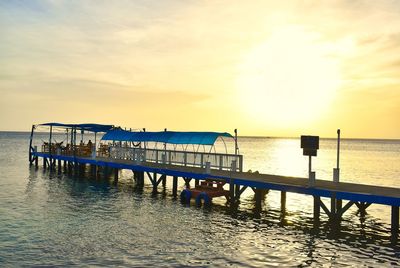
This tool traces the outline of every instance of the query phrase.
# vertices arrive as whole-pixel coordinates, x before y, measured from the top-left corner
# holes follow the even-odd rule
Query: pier
[[[228,204],[232,208],[237,207],[243,192],[247,189],[254,191],[256,208],[261,209],[261,191],[266,190],[281,191],[281,208],[283,212],[291,204],[286,204],[286,193],[295,193],[313,196],[313,213],[314,225],[319,226],[321,212],[329,216],[329,221],[337,223],[341,221],[342,217],[350,207],[355,206],[364,213],[370,205],[381,204],[391,207],[391,235],[393,239],[397,239],[399,232],[399,220],[400,190],[395,188],[360,184],[318,180],[312,181],[308,178],[282,176],[278,175],[252,173],[243,171],[243,156],[238,153],[237,137],[226,133],[206,132],[202,133],[186,132],[155,132],[151,133],[126,131],[112,126],[88,124],[72,125],[53,123],[41,124],[49,128],[49,141],[42,145],[40,150],[32,144],[34,132],[37,126],[32,126],[29,155],[29,162],[38,168],[40,158],[42,158],[44,168],[77,174],[87,167],[94,176],[98,176],[99,169],[103,170],[103,176],[112,176],[117,183],[120,170],[131,170],[137,184],[143,185],[145,177],[149,180],[155,192],[161,183],[165,186],[166,180],[172,179],[172,194],[178,197],[178,179],[183,180],[188,187],[184,190],[197,189],[193,192],[197,196],[204,193],[198,189],[204,189],[205,194],[212,198],[211,182],[218,186],[220,191],[216,196],[225,196]],[[167,149],[167,143],[180,144],[213,145],[216,139],[221,136],[228,138],[233,138],[235,142],[235,154],[211,152],[199,152],[198,148],[192,151]],[[76,140],[78,131],[84,132],[105,133],[102,140],[113,141],[109,144],[98,144],[96,139],[89,149],[87,145],[78,146]],[[67,130],[71,143],[64,147],[58,146],[52,141],[53,127],[61,127]],[[147,142],[160,142],[162,148],[150,148]],[[324,203],[320,198],[330,198],[329,204]],[[189,187],[192,180],[195,184],[194,188]],[[184,197],[183,201],[190,202],[190,198]]]

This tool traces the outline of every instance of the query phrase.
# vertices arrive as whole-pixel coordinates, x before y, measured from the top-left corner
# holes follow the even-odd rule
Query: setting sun
[[[328,108],[340,83],[340,75],[337,62],[330,55],[329,46],[321,41],[318,34],[310,32],[298,27],[278,28],[262,43],[254,47],[245,55],[242,63],[239,67],[237,83],[238,96],[244,107],[242,112],[247,112],[257,121],[261,120],[271,122],[277,125],[292,124],[299,124],[314,120],[323,115],[324,111]]]

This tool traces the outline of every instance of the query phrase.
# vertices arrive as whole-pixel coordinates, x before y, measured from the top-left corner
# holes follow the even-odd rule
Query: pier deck
[[[212,170],[207,174],[203,168],[143,162],[139,164],[129,160],[115,159],[104,157],[98,157],[94,158],[86,157],[77,157],[57,155],[52,155],[52,159],[58,159],[68,161],[75,161],[82,164],[90,164],[94,165],[120,169],[128,169],[138,171],[155,173],[168,176],[174,176],[197,179],[215,178],[224,180],[229,183],[232,179],[234,184],[249,187],[267,189],[304,194],[331,198],[334,194],[336,199],[373,203],[394,206],[400,206],[400,189],[378,186],[341,182],[337,183],[330,181],[316,180],[315,185],[310,186],[308,178],[294,177],[266,174],[261,174],[245,172],[236,172],[220,170]],[[41,157],[50,157],[50,155],[45,153],[35,153]]]

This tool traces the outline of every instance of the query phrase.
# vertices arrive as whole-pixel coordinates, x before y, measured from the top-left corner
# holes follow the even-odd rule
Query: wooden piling
[[[399,233],[399,207],[397,206],[392,206],[391,209],[391,230],[392,236],[393,238],[397,238]]]
[[[260,212],[262,208],[262,195],[261,191],[263,190],[260,189],[255,189],[255,208],[257,212]]]
[[[157,191],[157,185],[158,187],[157,182],[157,173],[155,172],[154,171],[152,184],[153,186],[153,193],[156,193]]]
[[[230,193],[229,197],[230,196],[229,200],[231,205],[233,205],[235,202],[235,186],[234,181],[235,180],[231,179],[229,181],[229,189]]]
[[[43,168],[46,169],[47,165],[47,158],[43,157]]]
[[[321,197],[313,195],[315,196],[313,196],[314,202],[313,210],[314,220],[314,224],[318,224],[319,223],[320,215],[320,198]]]
[[[176,197],[177,195],[178,179],[178,177],[177,176],[173,176],[173,196]]]
[[[115,184],[118,183],[119,175],[119,170],[120,169],[116,168],[114,170],[114,182]]]
[[[331,220],[335,220],[337,215],[337,210],[336,206],[337,202],[336,199],[336,194],[337,193],[333,192],[331,198]]]
[[[162,180],[162,187],[165,188],[166,186],[166,176],[164,176]]]
[[[285,214],[286,208],[286,191],[281,191],[281,213],[284,214]]]
[[[134,171],[134,177],[136,181],[136,184],[140,186],[143,186],[144,184],[144,172]]]

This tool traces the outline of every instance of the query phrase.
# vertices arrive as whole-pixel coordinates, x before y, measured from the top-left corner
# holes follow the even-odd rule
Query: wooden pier
[[[309,178],[293,177],[243,172],[243,156],[238,153],[236,129],[234,137],[228,133],[204,132],[199,133],[193,132],[138,132],[124,131],[111,125],[46,123],[40,126],[50,127],[49,140],[43,143],[40,151],[32,144],[35,126],[33,126],[29,145],[29,161],[31,165],[39,166],[39,157],[43,162],[43,168],[71,174],[82,174],[88,165],[92,175],[97,176],[100,169],[105,177],[114,177],[114,183],[118,182],[120,170],[131,170],[137,185],[142,186],[146,177],[151,181],[154,193],[161,183],[165,188],[167,179],[172,178],[172,193],[175,198],[178,194],[178,179],[182,178],[188,188],[193,179],[196,185],[182,200],[188,202],[193,195],[203,199],[204,203],[213,197],[225,196],[230,207],[236,208],[239,203],[242,193],[247,189],[252,189],[255,194],[255,209],[261,211],[262,193],[266,190],[275,190],[281,192],[281,209],[283,213],[286,209],[286,192],[313,196],[313,211],[314,225],[319,226],[321,212],[325,213],[333,223],[339,223],[343,215],[350,207],[356,206],[362,214],[371,204],[379,204],[391,207],[391,236],[393,240],[397,241],[399,230],[400,189],[388,187],[339,182],[338,178],[339,170],[339,161],[337,164],[335,181],[316,180],[311,168],[311,156],[315,155],[319,145],[315,136],[305,136],[301,146],[309,156]],[[168,150],[166,143],[176,144],[207,145],[213,146],[218,136],[235,138],[235,154],[229,154],[213,153],[209,152]],[[63,127],[66,131],[67,143],[70,137],[70,143],[63,147],[60,143],[53,143],[52,137],[53,127]],[[84,131],[94,133],[95,137],[94,144],[90,143],[77,145],[76,139],[77,130],[81,131],[82,139]],[[97,132],[106,132],[102,139],[111,140],[113,143],[96,145],[96,136]],[[148,148],[146,141],[163,143],[163,148]],[[330,198],[329,204],[324,203],[321,198]],[[314,146],[311,151],[309,145]]]
[[[391,230],[393,238],[397,238],[399,231],[399,220],[400,190],[395,188],[349,183],[317,180],[313,186],[309,186],[309,179],[305,178],[243,172],[211,169],[209,173],[203,168],[144,162],[138,163],[134,161],[104,157],[79,157],[60,155],[51,155],[47,153],[33,152],[32,157],[37,161],[33,161],[37,167],[39,157],[43,158],[44,167],[56,169],[56,163],[64,163],[64,169],[77,170],[80,165],[90,165],[94,169],[101,167],[114,171],[114,180],[118,181],[118,171],[123,169],[132,170],[137,182],[142,185],[146,174],[156,192],[159,184],[169,178],[173,178],[173,195],[177,197],[177,181],[180,177],[188,184],[192,180],[200,181],[212,178],[224,181],[229,187],[229,194],[228,201],[231,206],[237,206],[241,195],[247,188],[251,188],[255,193],[256,201],[256,207],[261,207],[261,198],[260,191],[265,189],[281,191],[281,204],[283,211],[286,207],[286,192],[303,194],[313,196],[314,202],[314,209],[313,214],[315,223],[319,223],[321,210],[326,213],[331,221],[340,221],[344,213],[352,206],[357,206],[360,211],[365,211],[372,204],[379,204],[391,206]],[[330,198],[330,204],[325,204],[320,197]],[[59,164],[58,169],[63,170]]]

